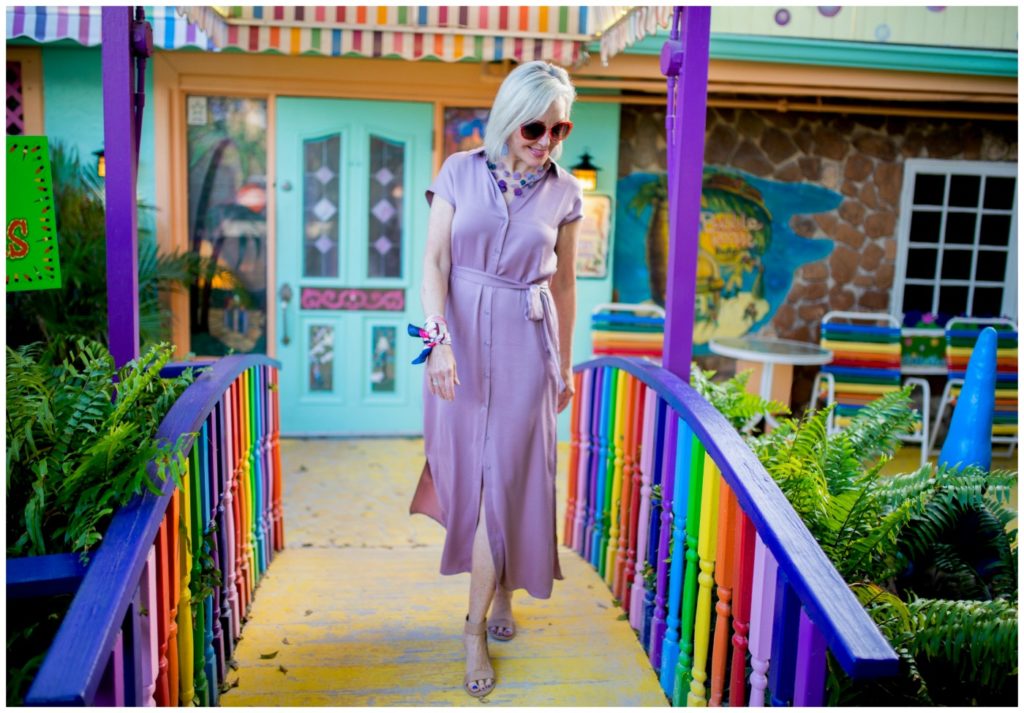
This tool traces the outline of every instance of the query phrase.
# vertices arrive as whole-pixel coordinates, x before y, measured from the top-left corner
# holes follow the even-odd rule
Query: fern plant
[[[712,380],[717,372],[711,370],[703,371],[695,362],[691,364],[690,382],[692,387],[711,404],[741,433],[748,434],[752,428],[752,423],[757,417],[769,414],[776,416],[790,413],[788,407],[782,403],[763,399],[757,394],[748,393],[746,389],[752,371],[744,371],[725,381],[717,383]]]
[[[150,461],[156,461],[160,479],[177,470],[181,443],[158,443],[155,437],[159,423],[192,378],[190,369],[175,379],[160,379],[159,372],[172,356],[172,348],[165,344],[152,347],[138,360],[116,370],[111,356],[103,345],[86,338],[57,338],[48,345],[37,343],[16,349],[7,348],[7,556],[27,556],[58,552],[87,552],[100,541],[105,523],[115,510],[146,488],[158,489],[146,469]]]
[[[784,419],[779,428],[751,440],[753,449],[826,553],[901,658],[902,677],[871,682],[850,682],[830,659],[829,690],[833,705],[1003,703],[1015,696],[1017,620],[1016,529],[1009,525],[1017,517],[1011,506],[1017,473],[925,467],[907,475],[883,476],[880,470],[900,446],[899,436],[910,432],[916,419],[907,389],[888,394],[860,410],[846,429],[830,436],[827,431],[828,410],[810,413],[799,421]]]

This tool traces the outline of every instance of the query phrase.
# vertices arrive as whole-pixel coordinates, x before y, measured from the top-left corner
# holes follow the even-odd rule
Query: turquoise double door
[[[280,382],[282,432],[286,435],[397,435],[422,433],[422,366],[410,366],[422,344],[407,335],[405,325],[423,320],[419,293],[428,214],[424,193],[431,179],[433,111],[431,104],[281,97],[276,107],[276,272],[275,279],[276,352],[283,363]]]

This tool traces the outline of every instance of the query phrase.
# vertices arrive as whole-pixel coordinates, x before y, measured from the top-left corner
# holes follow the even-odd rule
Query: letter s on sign
[[[29,250],[29,246],[26,241],[28,237],[28,228],[26,219],[15,219],[10,221],[7,227],[7,257],[10,259],[21,259],[27,257]]]

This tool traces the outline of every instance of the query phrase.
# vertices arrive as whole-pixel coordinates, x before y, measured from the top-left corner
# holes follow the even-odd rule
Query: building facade
[[[336,35],[277,32],[271,23],[246,34],[239,18],[230,48],[215,51],[212,37],[168,8],[147,8],[158,47],[146,70],[147,101],[139,169],[140,200],[155,207],[139,221],[165,249],[198,251],[210,260],[211,273],[188,291],[173,295],[173,340],[183,356],[260,350],[282,360],[285,434],[418,433],[421,395],[417,373],[404,367],[417,351],[404,326],[419,321],[419,271],[427,217],[423,191],[447,154],[478,143],[488,107],[512,61],[494,53],[501,33],[463,40],[448,34],[430,54],[398,32],[371,32],[404,20],[393,8],[349,18]],[[698,349],[712,337],[757,332],[813,342],[826,310],[885,311],[917,321],[958,314],[1016,317],[1016,8],[758,8],[715,8],[713,16],[695,343]],[[663,301],[668,216],[657,187],[665,172],[665,90],[657,59],[664,30],[601,63],[599,46],[568,40],[559,51],[580,92],[561,163],[571,168],[586,151],[600,169],[589,205],[573,360],[590,356],[588,314],[598,303]],[[20,24],[8,8],[8,125],[73,145],[84,158],[103,148],[101,79],[96,23],[64,22],[52,10],[42,22],[25,7]],[[522,28],[556,25],[570,38],[585,18],[555,7],[525,11]],[[793,402],[806,401],[809,379],[798,379]],[[323,8],[312,8],[304,25],[315,25]],[[11,92],[22,112],[12,123]],[[706,357],[708,364],[728,371],[728,363]]]

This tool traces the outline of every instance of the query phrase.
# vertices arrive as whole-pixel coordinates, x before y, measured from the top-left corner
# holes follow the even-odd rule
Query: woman
[[[516,632],[511,606],[512,591],[523,588],[536,598],[550,598],[553,578],[562,579],[557,556],[555,524],[556,416],[573,398],[571,345],[575,318],[575,255],[582,203],[580,184],[555,162],[572,127],[568,117],[576,94],[565,70],[537,60],[516,67],[502,83],[490,113],[482,148],[450,155],[427,193],[430,210],[422,294],[428,344],[436,344],[428,355],[425,379],[425,446],[427,464],[413,511],[425,513],[421,498],[433,477],[438,518],[447,531],[441,564],[441,574],[471,573],[469,607],[464,628],[467,669],[464,687],[471,696],[480,697],[492,691],[496,678],[488,656],[486,633],[500,642],[512,639]]]

